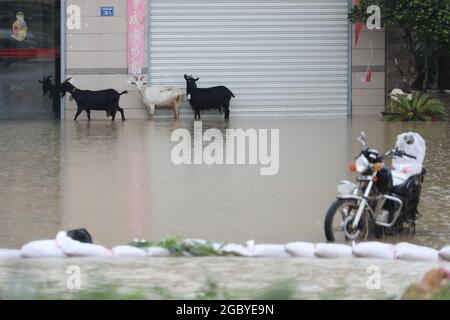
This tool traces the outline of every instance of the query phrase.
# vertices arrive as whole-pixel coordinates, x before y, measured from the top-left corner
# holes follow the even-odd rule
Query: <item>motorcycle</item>
[[[328,210],[325,220],[325,233],[327,241],[331,242],[360,241],[365,241],[371,238],[379,238],[384,236],[397,234],[405,230],[415,233],[416,227],[416,222],[421,216],[418,210],[418,205],[426,171],[422,166],[425,156],[426,147],[425,142],[419,134],[410,132],[398,136],[396,147],[381,155],[377,150],[368,148],[366,134],[362,131],[357,140],[362,143],[363,147],[354,164],[350,166],[350,171],[358,173],[357,182],[343,181],[338,185],[338,197]],[[384,161],[392,156],[392,169],[388,168]]]

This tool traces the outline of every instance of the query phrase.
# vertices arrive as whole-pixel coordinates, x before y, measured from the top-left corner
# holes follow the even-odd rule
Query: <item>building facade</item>
[[[378,115],[385,107],[385,35],[383,30],[375,31],[363,29],[356,44],[354,28],[347,20],[348,11],[352,4],[350,0],[198,0],[194,1],[178,0],[146,0],[145,43],[144,63],[142,72],[150,85],[168,84],[185,87],[184,74],[191,74],[200,78],[199,86],[227,85],[237,96],[232,102],[232,111],[235,115],[248,116],[292,116],[321,117]],[[79,8],[79,27],[73,28],[62,22],[60,31],[61,35],[61,56],[60,61],[62,77],[72,77],[76,88],[93,90],[109,88],[131,91],[128,95],[122,96],[121,103],[129,119],[147,119],[147,112],[136,89],[129,85],[128,17],[127,0],[64,0],[58,13],[56,3],[54,13],[64,15],[63,22],[72,14],[74,7]],[[74,102],[67,98],[61,103],[61,118],[69,120],[74,118],[76,106]],[[182,116],[193,115],[186,101],[182,109]],[[159,110],[158,116],[171,116],[167,110]],[[34,82],[47,74],[36,72]],[[20,10],[20,5],[9,10],[11,15]],[[104,119],[104,114],[98,113],[92,116]],[[33,1],[40,4],[60,1]],[[14,2],[0,0],[0,5],[5,2]]]

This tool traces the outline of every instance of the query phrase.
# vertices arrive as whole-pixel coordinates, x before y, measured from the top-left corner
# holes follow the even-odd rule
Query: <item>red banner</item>
[[[129,74],[137,75],[141,75],[144,62],[145,38],[145,28],[146,6],[146,0],[128,0],[128,70]]]

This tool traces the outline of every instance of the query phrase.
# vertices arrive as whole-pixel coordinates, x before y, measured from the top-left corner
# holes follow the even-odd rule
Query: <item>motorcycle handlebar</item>
[[[413,159],[417,159],[417,157],[410,155],[403,151],[401,150],[395,149],[387,152],[384,156],[384,158],[388,157],[388,156],[392,155],[400,157],[407,157]]]
[[[403,153],[404,156],[414,159],[417,159],[417,157],[410,155],[406,153]]]

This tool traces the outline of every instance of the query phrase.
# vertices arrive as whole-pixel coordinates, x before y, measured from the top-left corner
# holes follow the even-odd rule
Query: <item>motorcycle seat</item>
[[[407,195],[412,182],[416,179],[420,178],[420,176],[425,173],[419,174],[409,174],[405,173],[395,170],[392,171],[393,183],[393,192],[400,195]],[[420,180],[416,180],[415,184],[416,183],[419,183]]]
[[[391,172],[393,180],[393,186],[395,187],[399,186],[403,184],[412,176],[414,175],[406,173],[396,170],[392,170]]]

